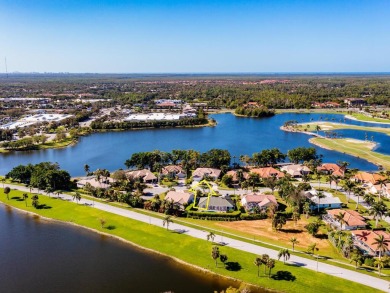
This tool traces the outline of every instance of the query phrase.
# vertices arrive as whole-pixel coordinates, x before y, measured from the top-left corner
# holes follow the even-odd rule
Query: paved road
[[[298,266],[335,276],[375,288],[387,292],[389,289],[389,282],[385,280],[370,276],[354,271],[326,264],[298,256],[292,255],[288,263]],[[80,204],[90,205],[98,209],[119,215],[156,226],[162,227],[162,221],[163,220],[146,215],[138,213],[125,209],[83,198],[80,202]],[[227,237],[222,237],[217,235],[216,241],[219,241],[218,237],[224,242],[231,247],[258,255],[267,254],[272,258],[277,259],[278,251],[248,243],[243,241],[237,240]],[[170,225],[170,229],[182,232],[190,236],[205,240],[208,232],[175,223]],[[7,184],[11,189],[16,189],[24,191],[29,191],[30,189],[26,187]],[[61,197],[66,200],[72,200],[72,196],[65,194],[60,194]],[[36,192],[35,188],[32,192]]]

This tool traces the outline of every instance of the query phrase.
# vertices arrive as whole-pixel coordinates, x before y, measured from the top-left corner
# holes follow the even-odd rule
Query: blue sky
[[[148,1],[30,0],[0,0],[0,60],[6,57],[9,71],[30,72],[97,72],[101,73],[188,72],[390,72],[390,0],[354,0],[302,1],[294,0],[220,1],[152,0]],[[5,72],[4,61],[0,61],[0,72]]]

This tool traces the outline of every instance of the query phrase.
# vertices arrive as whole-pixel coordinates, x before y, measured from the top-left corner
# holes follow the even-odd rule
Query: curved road
[[[288,263],[316,271],[335,276],[381,290],[381,291],[389,292],[389,282],[385,280],[374,277],[354,271],[323,263],[294,255],[292,254]],[[83,198],[80,202],[82,204],[88,205],[101,210],[119,215],[139,221],[161,227],[163,223],[161,219],[124,209],[119,207],[115,207],[110,205]],[[234,239],[224,236],[223,241],[231,247],[258,255],[267,254],[272,258],[277,259],[278,251],[252,244],[247,242]],[[175,223],[173,223],[169,226],[174,230],[181,231],[190,236],[205,240],[208,232],[198,229]],[[8,186],[13,189],[29,192],[29,188],[17,185],[5,184],[5,186]],[[61,197],[66,200],[73,200],[72,196],[65,194],[60,194]],[[37,192],[36,188],[31,191]]]

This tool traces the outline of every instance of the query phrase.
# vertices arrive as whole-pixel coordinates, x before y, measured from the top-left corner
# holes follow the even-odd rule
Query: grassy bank
[[[344,124],[340,123],[326,122],[313,122],[309,123],[304,123],[300,124],[297,126],[299,130],[304,130],[312,132],[316,132],[316,125],[320,126],[321,130],[326,131],[345,129],[350,129],[363,131],[376,132],[384,133],[388,135],[390,135],[390,128],[373,127],[369,127],[353,125]]]
[[[63,148],[73,144],[77,143],[77,140],[73,138],[67,138],[59,142],[55,141],[51,141],[43,143],[44,144],[35,145],[26,149],[25,148],[17,149],[8,149],[0,148],[0,153],[7,153],[15,151],[26,151],[33,150],[50,149]]]
[[[390,170],[390,156],[379,153],[372,151],[373,144],[370,142],[363,141],[351,139],[337,139],[315,138],[311,138],[309,141],[314,144],[321,147],[328,149],[346,153],[353,156],[364,159],[368,161],[378,165],[382,165],[386,169]]]
[[[381,118],[373,117],[368,116],[360,113],[351,113],[353,114],[349,114],[349,115],[358,120],[362,121],[373,122],[386,123],[390,123],[390,119]]]
[[[22,192],[13,189],[10,194],[10,200],[7,200],[1,189],[0,194],[0,201],[17,208],[36,213],[45,217],[76,224],[116,236],[146,248],[177,258],[185,262],[221,275],[237,279],[260,286],[286,292],[302,292],[310,288],[315,288],[315,292],[379,292],[372,288],[332,276],[289,265],[285,265],[281,262],[276,262],[276,267],[271,271],[275,275],[279,270],[279,275],[288,276],[290,280],[278,280],[266,277],[263,273],[257,278],[257,268],[253,263],[255,255],[237,250],[230,247],[220,247],[221,253],[226,254],[229,262],[236,263],[242,268],[235,271],[229,271],[220,264],[216,268],[211,255],[211,243],[182,234],[174,233],[163,228],[154,226],[102,211],[86,206],[54,198],[40,197],[40,204],[44,204],[46,208],[37,210],[30,206],[32,201],[28,198],[28,207],[25,206],[25,202],[20,200]],[[105,229],[101,227],[99,219],[106,219]],[[260,272],[265,268],[261,267]]]

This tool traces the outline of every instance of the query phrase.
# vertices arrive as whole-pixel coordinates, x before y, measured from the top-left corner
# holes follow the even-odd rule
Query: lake
[[[135,152],[158,150],[169,151],[176,149],[194,149],[203,152],[213,148],[228,149],[231,154],[238,157],[245,154],[251,155],[264,149],[273,148],[278,148],[285,153],[290,149],[298,147],[314,147],[308,141],[310,136],[300,133],[283,132],[279,129],[287,120],[295,120],[301,123],[313,121],[331,121],[364,126],[379,126],[379,124],[344,119],[344,115],[309,113],[286,113],[263,119],[238,117],[228,113],[211,115],[218,123],[216,127],[156,129],[133,130],[129,131],[97,133],[81,138],[77,145],[61,149],[54,149],[24,152],[14,152],[0,155],[0,174],[5,174],[18,164],[36,163],[44,161],[58,162],[62,168],[70,172],[71,176],[79,176],[84,174],[84,165],[88,164],[93,171],[100,167],[111,171],[121,168],[125,168],[124,163]],[[324,155],[324,162],[348,161],[351,168],[357,168],[368,171],[375,171],[379,169],[373,164],[361,159],[341,153],[327,150],[314,146],[320,154]],[[374,140],[383,136],[375,135]],[[383,127],[390,127],[390,125],[383,125]]]
[[[93,293],[108,292],[135,292],[139,293],[162,292],[166,291],[191,293],[220,291],[230,286],[239,287],[238,283],[216,276],[208,275],[178,263],[168,258],[152,253],[148,253],[116,239],[98,234],[91,231],[56,222],[50,222],[37,217],[26,214],[0,204],[0,292],[89,292]],[[267,291],[259,289],[258,293]],[[210,264],[214,263],[210,256]]]

